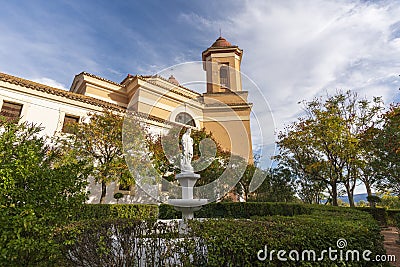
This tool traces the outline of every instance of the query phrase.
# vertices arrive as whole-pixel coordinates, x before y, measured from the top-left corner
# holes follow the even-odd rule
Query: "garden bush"
[[[107,219],[105,220],[94,220],[86,222],[77,222],[59,230],[56,239],[61,246],[64,257],[59,264],[69,266],[179,266],[204,266],[205,262],[205,253],[201,250],[203,246],[198,238],[196,239],[189,236],[179,237],[179,227],[177,222],[170,222],[166,223],[154,220]]]
[[[250,218],[254,216],[263,216],[274,215],[291,216],[303,214],[310,214],[312,210],[312,205],[308,205],[296,203],[261,202],[221,202],[219,203],[210,203],[202,207],[199,211],[195,212],[195,217],[200,218]],[[159,214],[159,219],[170,219],[181,218],[181,213],[175,210],[172,206],[163,204],[164,205],[160,205]]]
[[[64,161],[62,151],[50,145],[52,141],[43,135],[40,128],[32,124],[7,120],[0,116],[0,262],[0,266],[52,266],[58,258],[58,246],[53,241],[52,236],[54,229],[68,222],[77,212],[78,207],[86,200],[85,188],[87,184],[88,174],[85,161]]]
[[[397,210],[391,209],[390,209],[386,210],[386,211],[388,219],[388,225],[392,226],[396,226],[397,218],[400,218],[399,215],[400,217],[400,210],[396,209]]]
[[[348,207],[339,207],[327,205],[314,205],[299,203],[258,202],[220,202],[218,203],[210,203],[202,207],[199,211],[195,212],[195,217],[200,218],[239,218],[248,219],[257,216],[271,216],[275,215],[292,216],[306,214],[310,214],[316,211],[321,211],[330,212],[332,216],[342,216],[346,213],[354,214],[354,210],[365,212],[371,214],[374,219],[378,222],[381,227],[386,227],[389,223],[394,224],[394,217],[396,213],[400,212],[395,210],[387,210],[383,208],[357,207],[356,209]],[[181,218],[181,212],[175,210],[173,206],[165,204],[161,204],[159,207],[159,219],[177,219]]]
[[[64,265],[83,266],[261,266],[282,266],[282,262],[278,261],[277,250],[297,250],[300,254],[304,250],[314,250],[318,259],[323,250],[333,249],[338,251],[337,242],[341,237],[347,241],[347,245],[343,249],[344,253],[348,250],[358,250],[361,258],[363,250],[368,250],[372,251],[371,259],[376,255],[385,253],[378,223],[368,213],[348,208],[326,207],[315,207],[311,205],[305,206],[315,208],[311,212],[292,216],[253,216],[249,219],[220,218],[189,222],[189,229],[185,234],[179,233],[179,225],[175,222],[157,222],[153,220],[145,220],[111,219],[85,222],[77,222],[60,230],[56,240],[63,245]],[[388,265],[357,261],[346,262],[338,260],[331,262],[325,253],[325,261],[286,261],[283,266],[386,266]],[[257,253],[267,245],[267,251],[276,250],[272,260],[261,261],[257,260]]]
[[[397,227],[399,234],[399,242],[400,240],[400,213],[397,213],[394,215],[395,225]]]
[[[346,212],[340,216],[332,216],[332,211],[316,211],[309,215],[302,215],[290,217],[284,216],[277,216],[259,217],[252,220],[217,220],[213,219],[202,222],[193,222],[191,226],[197,236],[202,238],[207,247],[207,258],[209,266],[282,266],[282,262],[278,260],[276,254],[278,250],[290,251],[295,250],[300,252],[304,250],[315,250],[318,259],[322,250],[331,248],[338,249],[337,242],[341,237],[347,241],[347,246],[342,250],[360,250],[360,259],[363,250],[372,250],[371,259],[376,255],[385,253],[380,232],[380,228],[374,219],[368,214],[352,210],[354,212]],[[365,261],[344,262],[339,260],[332,262],[326,257],[324,261],[309,262],[305,261],[286,261],[283,266],[387,266],[374,263],[370,265]],[[267,245],[267,251],[276,250],[272,260],[258,261],[257,256],[258,250],[263,250]]]
[[[74,219],[77,221],[81,220],[104,219],[115,219],[119,218],[136,219],[156,219],[158,216],[158,209],[157,205],[135,204],[86,204],[81,206],[80,211],[76,215]]]
[[[307,214],[311,213],[310,206],[296,203],[261,202],[225,202],[223,203],[211,203],[205,206],[200,210],[196,214],[197,217],[208,218],[216,218],[220,217],[225,218],[250,218],[254,216],[263,216],[274,215],[291,216],[303,214]]]
[[[178,219],[182,218],[182,213],[179,211],[175,210],[175,209],[172,205],[164,204],[160,204],[159,207],[159,213],[158,218],[161,219]]]
[[[370,213],[377,222],[383,227],[387,227],[388,225],[388,215],[386,211],[386,208],[379,208],[361,207],[356,207],[356,209]]]

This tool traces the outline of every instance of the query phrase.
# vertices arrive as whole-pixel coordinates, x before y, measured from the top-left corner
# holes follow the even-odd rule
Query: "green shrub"
[[[388,215],[385,208],[379,208],[361,207],[356,207],[356,209],[370,213],[377,222],[383,227],[387,227],[388,223]]]
[[[52,241],[52,235],[55,228],[69,222],[70,218],[76,214],[80,205],[86,200],[85,188],[87,184],[88,174],[85,162],[75,160],[67,161],[61,151],[54,146],[50,146],[53,140],[49,139],[43,135],[40,128],[32,124],[6,120],[0,116],[0,258],[0,266],[53,266],[58,257],[58,246]]]
[[[58,264],[68,266],[183,266],[205,266],[205,254],[201,249],[202,247],[201,240],[192,238],[189,236],[179,238],[179,227],[177,222],[164,223],[151,220],[111,219],[104,220],[95,220],[84,222],[77,222],[61,229],[58,233],[56,237],[57,242],[61,245],[63,258]]]
[[[113,198],[117,200],[117,205],[119,201],[119,199],[121,199],[124,195],[120,192],[116,192],[118,193],[115,193],[113,197],[115,197]]]
[[[356,208],[330,206],[322,205],[312,205],[300,203],[289,203],[267,202],[221,202],[217,203],[210,203],[202,207],[199,211],[195,212],[195,218],[238,218],[248,219],[256,216],[271,216],[275,215],[288,216],[292,216],[306,214],[310,214],[316,211],[320,211],[331,212],[330,216],[342,216],[346,213],[354,214],[355,209],[359,211],[370,213],[379,224],[384,227],[388,225],[388,213],[391,217],[397,211],[388,211],[384,208],[356,207]],[[159,219],[176,219],[181,218],[181,212],[175,210],[173,206],[164,204],[159,205]]]
[[[80,212],[77,213],[74,219],[78,221],[81,220],[104,219],[120,218],[135,219],[156,219],[158,216],[158,209],[157,205],[133,204],[86,204],[82,206]]]
[[[343,238],[347,240],[347,245],[343,250],[357,250],[361,251],[368,250],[373,252],[370,259],[376,255],[385,253],[380,232],[380,228],[374,219],[368,214],[358,211],[344,212],[343,216],[332,216],[332,210],[328,211],[316,210],[310,215],[302,215],[290,217],[284,216],[276,216],[260,217],[255,220],[212,219],[201,222],[194,221],[191,226],[195,236],[201,237],[207,247],[208,266],[282,266],[282,262],[278,260],[276,254],[278,250],[296,250],[300,252],[304,250],[315,250],[318,258],[322,250],[331,248],[338,249],[337,244],[338,239]],[[283,266],[387,266],[383,264],[368,265],[365,261],[347,263],[338,261],[332,262],[326,256],[324,261],[319,262],[295,261],[286,261]],[[266,245],[268,251],[275,250],[273,260],[259,261],[256,254],[260,250],[264,250]]]
[[[388,219],[388,225],[392,226],[396,226],[397,218],[400,214],[400,210],[396,209],[397,210],[391,209],[390,209],[386,210],[386,211]]]
[[[397,229],[398,227],[399,234],[400,236],[400,213],[396,213],[394,217],[396,225]]]
[[[285,216],[291,216],[303,214],[310,214],[313,206],[304,204],[294,203],[259,202],[220,202],[218,203],[210,203],[202,207],[199,211],[195,212],[195,218],[250,218],[254,216],[280,215]],[[173,207],[169,205],[162,204],[159,208],[159,219],[170,219],[181,218],[181,212],[175,211]]]
[[[382,200],[379,196],[373,195],[369,195],[371,196],[367,196],[367,201],[373,203],[373,205],[374,205],[381,202]]]
[[[250,219],[212,219],[189,222],[190,229],[185,234],[179,233],[178,224],[172,222],[166,223],[153,220],[143,220],[111,219],[85,222],[78,222],[63,229],[57,236],[57,240],[62,246],[65,258],[64,265],[83,266],[261,266],[283,266],[275,255],[278,250],[296,250],[300,253],[304,250],[315,250],[317,259],[323,250],[338,249],[337,244],[338,239],[343,238],[347,240],[347,245],[342,251],[353,250],[363,251],[368,250],[372,251],[371,259],[376,255],[385,253],[379,226],[369,213],[349,208],[327,207],[304,205],[307,209],[303,214],[291,216],[260,216]],[[371,264],[361,261],[348,262],[330,261],[326,256],[323,261],[285,261],[284,266],[388,266],[384,264]],[[257,253],[266,247],[268,251],[276,250],[272,261],[261,261],[257,260]],[[279,205],[272,206],[271,210],[277,213],[280,209]],[[170,206],[160,208],[170,211]]]
[[[175,210],[175,209],[172,205],[164,204],[160,204],[159,207],[159,213],[158,218],[161,219],[178,219],[182,218],[182,213],[179,211]]]
[[[395,228],[396,226],[399,234],[399,238],[397,242],[400,242],[400,213],[397,209],[397,212],[393,214],[393,217]]]

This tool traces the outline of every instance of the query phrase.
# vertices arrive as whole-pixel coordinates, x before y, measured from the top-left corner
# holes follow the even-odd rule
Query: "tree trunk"
[[[370,198],[372,195],[371,187],[369,183],[365,181],[364,183],[367,191],[367,194]],[[371,207],[375,207],[375,203],[371,201],[369,201],[370,208]]]
[[[331,184],[332,188],[332,205],[334,206],[338,206],[337,195],[337,183],[335,182]]]
[[[351,207],[355,207],[354,199],[354,195],[353,191],[349,188],[348,190],[347,187],[346,187],[348,198],[350,206]]]
[[[242,185],[243,190],[244,194],[244,201],[247,202],[248,200],[248,194],[249,194],[247,189],[245,185]]]
[[[100,204],[104,204],[105,200],[106,192],[106,184],[103,180],[101,183],[102,190],[101,193]]]
[[[351,183],[350,181],[346,181],[345,186],[350,207],[355,207],[354,198],[354,187],[352,188],[350,183]]]

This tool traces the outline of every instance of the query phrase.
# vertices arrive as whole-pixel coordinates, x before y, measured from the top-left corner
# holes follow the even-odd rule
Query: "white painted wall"
[[[66,99],[62,101],[47,98],[54,98],[54,96],[43,93],[27,88],[18,88],[18,86],[0,83],[0,109],[4,101],[6,101],[23,104],[21,115],[22,115],[21,121],[37,124],[43,127],[42,134],[50,137],[53,136],[61,131],[65,114],[75,115],[87,120],[88,113],[93,112],[97,112],[102,109],[96,106],[83,103],[80,105],[75,105],[72,100]],[[154,200],[137,187],[134,195],[125,195],[118,203],[154,203]],[[88,203],[99,203],[101,192],[101,185],[96,183],[93,178],[89,178],[89,185],[87,189],[90,193]],[[107,188],[106,203],[117,203],[113,197],[116,190],[116,183],[111,183]],[[154,135],[165,134],[166,129],[161,124],[148,125],[150,133]]]
[[[93,110],[61,102],[48,99],[42,97],[11,90],[6,90],[0,87],[0,103],[2,107],[3,100],[21,104],[23,105],[21,121],[24,121],[36,124],[44,128],[43,129],[42,133],[48,136],[53,136],[57,131],[61,131],[65,114],[75,115],[81,117],[86,117],[89,112],[93,112]]]

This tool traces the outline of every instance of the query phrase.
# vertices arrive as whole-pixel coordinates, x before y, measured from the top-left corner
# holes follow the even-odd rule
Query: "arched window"
[[[195,123],[194,120],[191,115],[185,112],[180,112],[175,118],[175,122],[177,122],[183,124],[189,125],[195,127]]]
[[[220,67],[220,83],[222,87],[228,88],[230,87],[229,74],[229,66],[225,64]]]

